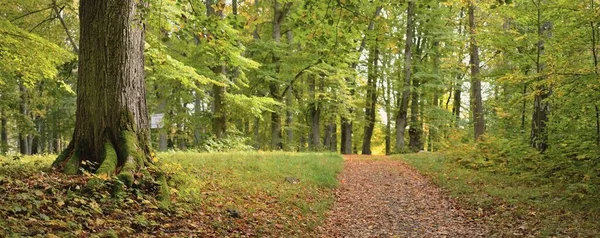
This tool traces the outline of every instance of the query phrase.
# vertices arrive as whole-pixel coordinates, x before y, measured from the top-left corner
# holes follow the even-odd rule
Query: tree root
[[[114,196],[124,192],[124,188],[132,188],[137,183],[136,180],[146,180],[141,183],[151,183],[153,187],[155,186],[156,195],[161,207],[166,208],[170,205],[170,199],[169,190],[166,177],[152,161],[149,154],[144,151],[141,147],[136,134],[132,131],[124,130],[117,139],[117,143],[110,142],[110,136],[106,136],[101,157],[102,161],[97,169],[90,167],[91,172],[95,173],[97,177],[92,179],[88,182],[88,186],[95,187],[114,176],[118,178],[112,190]],[[52,166],[55,170],[68,174],[78,174],[80,171],[80,167],[84,164],[81,150],[76,143],[71,142],[67,148],[59,156],[55,161]],[[143,179],[145,177],[151,180]]]

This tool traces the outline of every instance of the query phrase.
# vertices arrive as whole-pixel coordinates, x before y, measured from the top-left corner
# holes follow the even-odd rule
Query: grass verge
[[[334,200],[332,191],[337,185],[336,177],[343,167],[343,160],[339,155],[323,153],[242,152],[201,154],[197,153],[172,152],[159,154],[162,166],[169,176],[173,205],[167,209],[161,208],[156,200],[143,188],[132,188],[124,195],[115,197],[102,187],[91,188],[86,184],[92,176],[70,176],[52,173],[48,168],[56,156],[38,156],[14,158],[0,157],[0,214],[0,237],[38,236],[51,237],[55,235],[61,237],[94,236],[104,237],[139,236],[200,236],[204,237],[243,236],[309,236],[316,234],[316,227],[322,223],[325,212]],[[104,188],[114,186],[108,180]]]
[[[574,200],[565,193],[565,188],[569,184],[549,183],[540,183],[540,179],[532,174],[504,172],[494,172],[482,170],[468,169],[457,165],[440,153],[419,153],[419,154],[395,156],[391,158],[405,161],[430,178],[433,182],[447,191],[472,213],[473,217],[480,217],[492,228],[490,236],[499,237],[525,236],[546,237],[550,236],[567,237],[592,237],[597,235],[600,230],[600,214],[598,213],[599,205],[591,206],[592,202],[588,201],[585,202]]]

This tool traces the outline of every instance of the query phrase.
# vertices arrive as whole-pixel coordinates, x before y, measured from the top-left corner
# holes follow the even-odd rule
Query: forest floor
[[[322,227],[323,237],[471,237],[482,237],[488,233],[484,223],[471,215],[437,186],[403,161],[391,160],[384,156],[363,156],[353,155],[345,157],[345,167],[339,178],[341,184],[335,191],[336,201],[332,209],[328,212],[326,224]]]

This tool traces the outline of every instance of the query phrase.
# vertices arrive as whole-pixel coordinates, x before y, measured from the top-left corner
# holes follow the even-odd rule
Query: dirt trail
[[[466,213],[459,208],[437,187],[411,167],[400,161],[391,161],[382,156],[378,157],[358,156],[345,156],[345,168],[340,177],[340,186],[336,191],[336,201],[322,230],[325,237],[483,237],[487,232],[483,225],[479,222],[467,217]]]

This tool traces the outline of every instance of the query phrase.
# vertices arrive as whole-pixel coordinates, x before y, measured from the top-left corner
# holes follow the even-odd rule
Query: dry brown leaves
[[[326,223],[321,229],[322,237],[483,237],[488,233],[482,221],[471,218],[442,191],[414,169],[400,161],[391,161],[382,156],[377,158],[365,156],[345,156],[345,168],[340,177],[340,186],[336,191],[336,201],[328,216]]]

